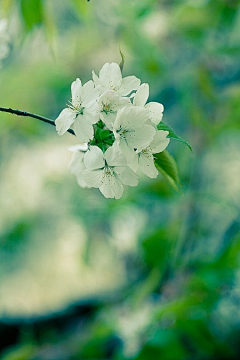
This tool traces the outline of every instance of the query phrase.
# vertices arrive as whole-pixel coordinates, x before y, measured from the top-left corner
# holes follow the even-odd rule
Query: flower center
[[[119,136],[126,140],[129,138],[134,136],[135,130],[127,129],[122,128],[121,124],[120,127],[118,130],[115,131],[119,134]]]
[[[111,168],[107,166],[104,168],[104,175],[109,177],[110,175],[110,177],[113,176],[113,172],[112,168]]]
[[[84,112],[85,107],[83,107],[81,103],[77,106],[74,106],[72,102],[71,102],[68,104],[67,105],[70,109],[76,113],[76,116],[81,115],[83,115],[83,110]]]
[[[111,108],[111,104],[110,103],[108,104],[102,104],[102,112],[106,113],[104,114],[112,113],[116,113],[116,111],[115,111]]]
[[[83,106],[79,106],[76,110],[77,114],[77,117],[79,115],[83,115],[84,107]]]

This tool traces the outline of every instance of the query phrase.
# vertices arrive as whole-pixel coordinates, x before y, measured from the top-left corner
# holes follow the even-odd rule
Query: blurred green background
[[[65,0],[0,0],[0,16],[9,18],[10,54],[3,62],[0,71],[0,105],[32,112],[55,119],[70,98],[70,83],[78,77],[85,81],[90,80],[92,68],[97,73],[105,62],[120,62],[119,46],[125,56],[124,76],[135,75],[150,85],[150,100],[162,102],[165,106],[164,121],[193,146],[193,154],[183,144],[172,141],[168,149],[177,161],[182,185],[182,193],[176,193],[160,174],[156,180],[142,178],[139,187],[126,189],[123,198],[117,201],[104,198],[97,189],[81,189],[67,168],[71,157],[68,147],[78,143],[70,133],[60,138],[53,127],[36,120],[0,113],[0,360],[57,360],[102,359],[171,360],[240,359],[240,349],[240,98],[240,5],[238,0]]]

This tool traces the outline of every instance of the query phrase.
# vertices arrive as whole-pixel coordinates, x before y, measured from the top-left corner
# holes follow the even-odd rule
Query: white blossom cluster
[[[151,178],[157,177],[158,172],[154,164],[154,154],[161,152],[166,148],[169,142],[168,131],[157,130],[157,126],[162,119],[163,105],[156,102],[147,103],[149,95],[149,85],[145,83],[141,84],[140,80],[134,76],[123,77],[119,65],[115,63],[105,63],[98,76],[93,72],[93,79],[82,85],[80,79],[76,79],[71,86],[72,99],[67,108],[63,109],[56,120],[56,129],[59,135],[63,135],[69,128],[73,129],[81,144],[70,148],[74,153],[70,166],[71,172],[75,175],[80,186],[98,188],[106,198],[121,198],[124,189],[123,185],[138,186],[138,172],[141,171]]]

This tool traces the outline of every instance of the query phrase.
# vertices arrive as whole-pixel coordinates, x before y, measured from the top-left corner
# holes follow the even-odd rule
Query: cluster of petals
[[[98,188],[106,198],[121,198],[125,186],[137,186],[139,171],[152,178],[157,177],[158,172],[154,164],[154,154],[161,152],[167,147],[169,140],[167,131],[158,130],[157,126],[162,119],[163,105],[156,102],[147,103],[149,95],[149,84],[141,84],[139,79],[134,76],[123,77],[119,65],[115,63],[106,63],[100,71],[98,77],[93,71],[92,79],[82,86],[81,79],[76,79],[72,84],[71,89],[72,99],[68,106],[62,110],[55,122],[58,134],[62,135],[71,127],[82,144],[74,146],[70,150],[74,152],[70,167],[71,172],[76,176],[78,184],[82,187],[89,187]]]

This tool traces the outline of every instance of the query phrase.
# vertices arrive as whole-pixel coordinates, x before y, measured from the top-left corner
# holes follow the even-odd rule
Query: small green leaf
[[[168,151],[165,150],[162,152],[154,155],[155,166],[168,181],[173,188],[177,191],[180,192],[181,190],[181,186],[176,162],[172,156],[170,155]]]
[[[119,66],[121,70],[121,73],[123,71],[124,61],[125,63],[125,58],[120,48],[119,47],[119,51],[121,56],[121,61],[119,65]]]
[[[21,10],[26,29],[29,31],[31,31],[35,25],[43,24],[44,20],[44,11],[43,4],[42,0],[21,0],[20,5]]]
[[[181,142],[187,146],[188,146],[188,147],[192,152],[193,150],[190,144],[182,138],[177,135],[173,130],[172,128],[171,128],[165,123],[161,121],[158,125],[158,130],[164,130],[169,132],[168,138],[172,138],[180,142]]]

